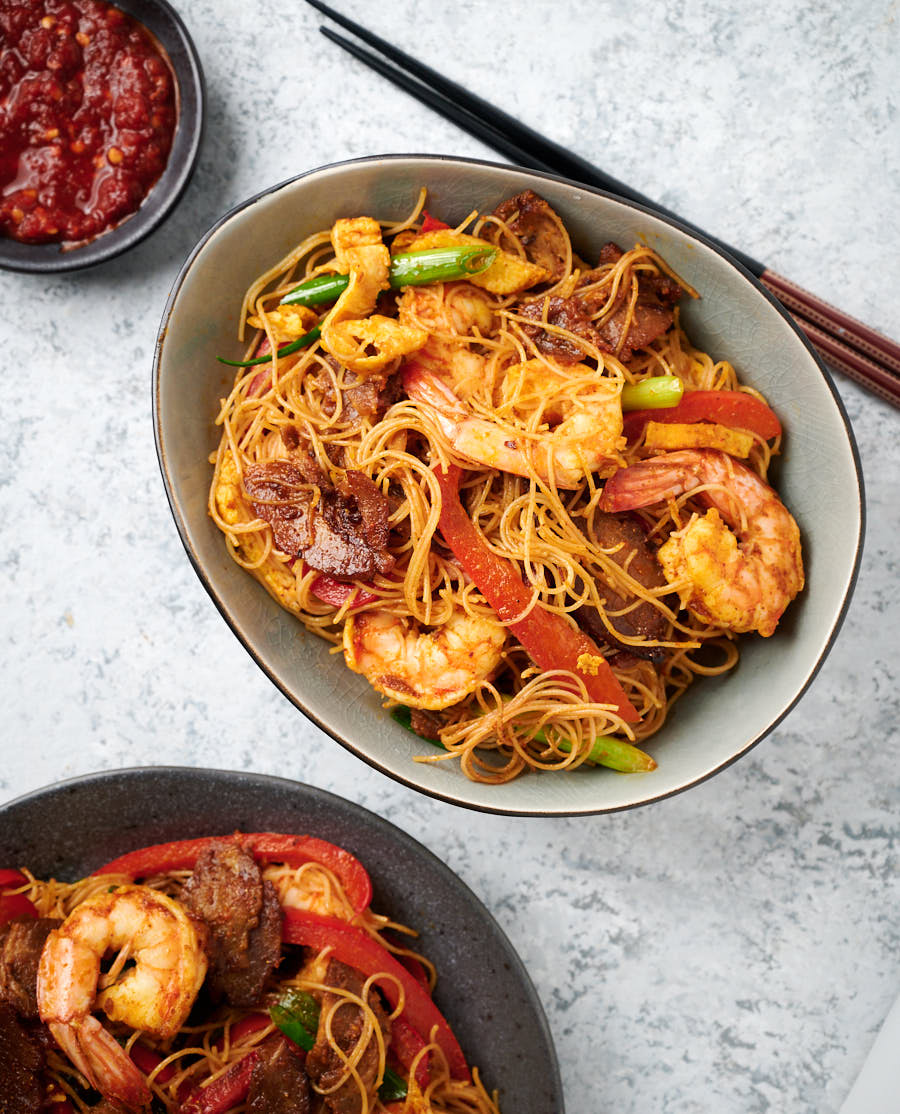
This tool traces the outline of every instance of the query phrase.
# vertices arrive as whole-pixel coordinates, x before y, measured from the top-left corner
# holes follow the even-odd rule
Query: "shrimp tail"
[[[415,361],[404,364],[402,375],[404,387],[409,397],[420,403],[430,406],[439,418],[445,414],[461,419],[465,417],[467,412],[456,395],[436,374]]]
[[[638,462],[618,471],[606,483],[599,505],[604,512],[617,513],[652,505],[690,490],[701,482],[679,458],[682,454],[671,453],[666,456],[649,458]]]
[[[120,1103],[130,1110],[139,1110],[148,1106],[153,1097],[142,1075],[124,1050],[94,1016],[89,1016],[76,1023],[66,1024],[50,1022],[49,1027],[57,1043],[90,1085],[110,1100]]]

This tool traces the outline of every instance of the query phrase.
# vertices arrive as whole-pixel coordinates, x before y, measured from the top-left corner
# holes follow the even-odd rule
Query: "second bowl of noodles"
[[[531,814],[586,813],[635,806],[689,787],[727,765],[764,737],[802,694],[836,634],[855,577],[862,531],[861,487],[852,437],[828,376],[783,310],[729,258],[675,224],[602,194],[545,176],[466,160],[397,156],[324,167],[267,191],[227,215],[198,245],[176,282],[161,330],[156,363],[155,420],[160,461],[176,523],[198,573],[233,630],[279,688],[329,734],[379,769],[426,793],[476,808]],[[647,380],[669,390],[673,371],[686,392],[677,407],[645,413]]]

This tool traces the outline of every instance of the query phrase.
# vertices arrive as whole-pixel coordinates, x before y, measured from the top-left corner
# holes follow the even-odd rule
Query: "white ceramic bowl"
[[[451,802],[491,811],[539,815],[597,813],[640,805],[688,788],[729,765],[772,730],[803,693],[830,647],[846,609],[858,566],[863,532],[862,481],[852,431],[828,375],[784,310],[749,274],[713,246],[671,222],[605,194],[552,177],[472,160],[419,156],[384,156],[323,167],[267,190],[227,214],[197,245],[176,281],[163,318],[155,361],[154,415],[159,458],[172,510],[188,555],[220,611],[259,665],[298,708],[359,757],[413,788]],[[695,683],[649,748],[660,765],[653,773],[626,776],[587,767],[570,773],[530,774],[498,787],[471,783],[451,761],[433,765],[412,762],[431,748],[391,721],[374,690],[270,598],[261,586],[229,559],[222,536],[207,515],[208,455],[219,439],[213,424],[218,399],[228,392],[233,374],[214,359],[218,354],[239,358],[234,331],[243,292],[252,280],[310,232],[330,225],[337,217],[365,214],[389,220],[407,213],[422,184],[429,189],[429,209],[452,223],[476,207],[489,212],[499,201],[529,187],[545,197],[563,218],[579,251],[589,259],[610,238],[627,247],[640,239],[655,248],[703,297],[683,307],[683,320],[693,342],[735,365],[742,380],[762,390],[778,413],[785,428],[784,451],[774,470],[774,483],[798,521],[803,539],[808,584],[771,639],[744,637],[740,665],[726,677]]]

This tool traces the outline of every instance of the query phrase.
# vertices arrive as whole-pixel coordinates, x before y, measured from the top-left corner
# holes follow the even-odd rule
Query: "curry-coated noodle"
[[[27,870],[0,870],[0,1097],[17,1097],[16,1111],[108,1114],[117,1109],[142,1114],[222,1114],[237,1110],[257,1114],[499,1114],[496,1095],[488,1092],[431,995],[441,973],[414,948],[416,931],[372,910],[372,885],[364,865],[345,849],[315,837],[264,832],[178,841],[132,851],[73,884],[37,879]]]
[[[779,420],[757,392],[739,382],[733,366],[693,347],[680,324],[679,302],[698,296],[650,247],[605,244],[593,265],[579,257],[558,214],[529,190],[451,229],[424,210],[424,191],[407,219],[396,224],[354,215],[308,237],[250,286],[241,309],[240,331],[247,353],[217,418],[222,430],[208,506],[234,558],[311,631],[328,640],[381,695],[394,717],[431,743],[418,761],[458,760],[469,779],[500,783],[530,769],[559,770],[600,763],[627,772],[655,768],[645,747],[694,677],[724,673],[737,663],[739,634],[769,636],[803,583],[799,531],[765,477],[782,438]]]

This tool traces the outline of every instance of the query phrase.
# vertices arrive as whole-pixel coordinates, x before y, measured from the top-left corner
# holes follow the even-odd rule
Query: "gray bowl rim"
[[[160,775],[188,779],[195,778],[227,782],[239,789],[249,781],[262,790],[268,787],[293,796],[310,798],[325,806],[349,815],[361,828],[378,831],[420,863],[424,872],[437,879],[441,887],[452,892],[458,902],[479,917],[493,937],[491,943],[502,955],[504,967],[519,985],[531,1009],[537,1033],[545,1046],[547,1057],[544,1064],[548,1089],[553,1092],[556,1114],[564,1114],[564,1097],[558,1058],[550,1027],[541,1001],[527,968],[506,934],[485,904],[463,880],[433,852],[396,825],[357,803],[332,792],[306,783],[267,774],[199,767],[171,766],[140,767],[98,771],[73,777],[33,790],[0,805],[0,817],[57,795],[62,800],[73,791],[90,791],[92,787]],[[129,807],[139,807],[135,797],[130,799]]]
[[[859,451],[847,411],[828,369],[787,310],[746,267],[710,239],[664,214],[611,193],[562,177],[510,164],[457,156],[426,154],[386,154],[338,161],[315,167],[262,190],[230,209],[210,227],[188,256],[175,279],[164,310],[155,345],[152,372],[152,404],[155,445],[169,507],[188,559],[220,614],[257,665],[281,693],[316,726],[371,767],[411,789],[444,802],[482,812],[515,816],[582,816],[614,813],[642,807],[672,797],[707,781],[744,756],[770,734],[796,706],[820,670],[843,625],[859,575],[866,525],[866,510],[863,473]],[[823,647],[793,699],[764,730],[734,754],[702,774],[666,792],[656,793],[637,802],[587,809],[525,809],[478,804],[455,794],[426,788],[389,769],[332,730],[271,672],[244,635],[241,626],[214,588],[192,546],[170,479],[160,422],[160,371],[162,350],[171,314],[183,283],[197,256],[220,228],[236,215],[265,197],[321,171],[376,162],[404,161],[409,159],[490,167],[519,172],[536,179],[562,183],[607,199],[658,219],[717,253],[761,293],[802,342],[826,382],[841,418],[851,451],[857,483],[859,530],[855,543],[853,566],[835,622]]]
[[[101,264],[133,248],[163,224],[173,211],[187,188],[197,164],[205,123],[205,81],[199,54],[182,18],[167,0],[114,0],[113,5],[143,24],[162,45],[170,59],[179,88],[179,117],[167,165],[137,210],[108,232],[101,234],[81,247],[63,251],[58,243],[29,244],[0,236],[0,270],[23,273],[50,274],[82,270]],[[149,21],[155,15],[170,24],[173,37],[180,49],[178,58],[173,58],[171,45],[158,36]],[[186,89],[191,91],[191,100],[186,109]]]

